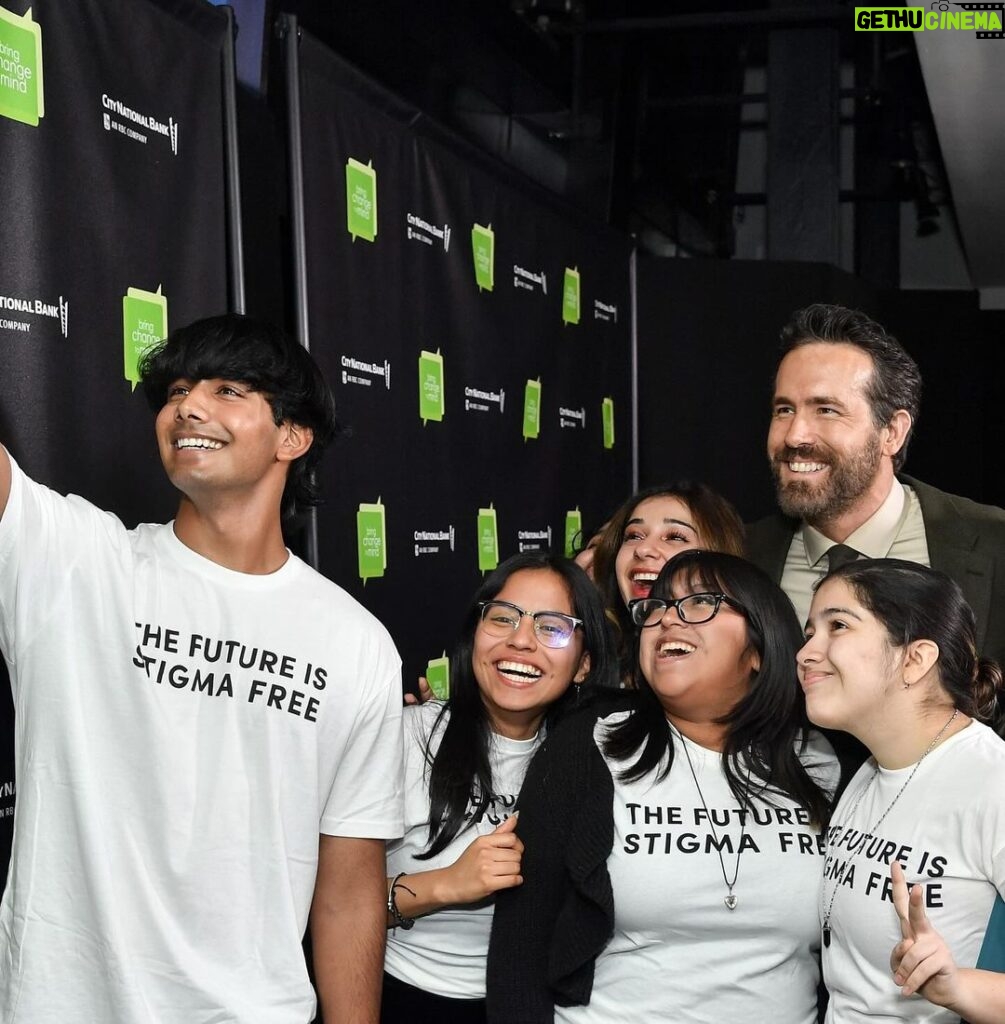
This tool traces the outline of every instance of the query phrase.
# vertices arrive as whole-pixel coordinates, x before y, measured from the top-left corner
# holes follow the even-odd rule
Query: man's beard
[[[882,456],[879,432],[873,433],[859,451],[849,455],[839,455],[830,450],[807,445],[794,448],[784,447],[771,458],[771,467],[775,480],[778,504],[785,515],[802,519],[814,526],[831,522],[852,508],[870,486],[878,474]],[[825,482],[820,484],[795,478],[783,484],[781,476],[781,463],[794,462],[821,462],[829,467]]]

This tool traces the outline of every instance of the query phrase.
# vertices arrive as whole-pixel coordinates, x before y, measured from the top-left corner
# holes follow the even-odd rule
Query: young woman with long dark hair
[[[691,549],[666,562],[647,596],[633,603],[633,690],[620,696],[624,708],[577,714],[549,735],[529,771],[520,803],[518,835],[526,845],[523,886],[499,896],[487,970],[490,1021],[605,1023],[615,1020],[710,1022],[769,1019],[774,1024],[816,1024],[819,932],[814,903],[821,871],[822,834],[840,769],[824,737],[808,730],[793,664],[801,633],[786,595],[759,569],[735,555]]]
[[[591,576],[603,592],[609,616],[618,628],[623,677],[627,680],[631,673],[632,640],[636,631],[628,607],[631,601],[648,596],[658,574],[669,559],[683,551],[700,548],[742,556],[744,548],[744,529],[742,521],[732,504],[705,484],[685,480],[646,488],[630,496],[611,516],[594,548]]]
[[[945,574],[909,561],[881,559],[852,561],[826,576],[816,590],[798,663],[809,716],[816,724],[853,733],[873,755],[849,784],[835,810],[827,839],[824,877],[819,903],[829,1024],[879,1019],[891,1022],[957,1022],[961,1017],[973,1024],[998,1024],[1005,1019],[1005,906],[1005,742],[982,721],[1000,728],[1002,673],[997,664],[977,657],[975,619],[958,585]]]
[[[546,725],[579,700],[581,691],[616,685],[616,658],[600,595],[580,568],[565,559],[543,554],[520,554],[509,559],[489,576],[474,597],[451,661],[451,697],[445,704],[433,700],[405,711],[405,837],[388,845],[388,940],[382,1020],[399,1024],[484,1021],[485,963],[495,892],[520,884],[522,843],[514,833],[513,809],[529,762],[542,741]]]

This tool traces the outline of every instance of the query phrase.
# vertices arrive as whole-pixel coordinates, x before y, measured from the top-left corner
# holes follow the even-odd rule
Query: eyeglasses
[[[677,599],[643,598],[630,601],[629,608],[632,619],[636,626],[646,628],[657,626],[670,608],[676,608],[679,618],[686,623],[697,624],[709,621],[716,616],[723,604],[730,606],[740,613],[745,614],[743,606],[725,594],[708,592],[689,595]]]
[[[568,645],[577,627],[581,627],[583,623],[581,619],[558,612],[545,610],[533,612],[528,612],[509,602],[503,601],[487,601],[479,604],[482,625],[488,634],[502,638],[518,630],[522,617],[529,616],[533,621],[533,626],[536,637],[545,646],[551,648],[563,648]]]

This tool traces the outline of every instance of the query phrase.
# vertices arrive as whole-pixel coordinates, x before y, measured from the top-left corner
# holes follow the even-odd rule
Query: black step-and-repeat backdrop
[[[353,72],[322,45],[304,33],[299,51],[309,341],[313,353],[333,383],[341,415],[353,434],[338,443],[322,468],[326,497],[318,518],[320,568],[370,607],[390,630],[403,654],[407,684],[430,663],[438,682],[464,606],[485,572],[518,550],[564,549],[573,532],[599,523],[630,490],[631,324],[628,239],[602,229],[590,228],[481,165],[474,153],[424,127],[422,120]]]
[[[171,517],[175,501],[159,467],[149,409],[135,385],[138,354],[172,327],[227,308],[226,210],[224,189],[223,50],[228,23],[223,13],[193,0],[3,0],[0,9],[0,363],[0,438],[30,476],[63,492],[78,492],[130,522]],[[12,713],[6,676],[0,665],[0,861],[0,879],[8,862],[14,801]]]

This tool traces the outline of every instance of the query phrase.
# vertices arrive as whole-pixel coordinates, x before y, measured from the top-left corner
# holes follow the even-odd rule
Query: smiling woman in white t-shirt
[[[873,754],[849,785],[836,808],[829,828],[820,908],[824,975],[829,994],[827,1024],[957,1022],[961,1017],[973,1024],[1000,1024],[1005,1015],[1005,879],[1005,742],[978,719],[998,722],[1002,674],[997,665],[976,656],[974,615],[957,584],[941,572],[908,561],[880,559],[852,561],[824,578],[815,593],[798,664],[810,719],[819,725],[852,733]]]
[[[521,884],[522,842],[515,836],[513,811],[529,762],[543,740],[545,724],[578,699],[580,689],[617,685],[616,658],[600,595],[583,571],[570,561],[546,554],[522,554],[511,557],[489,576],[475,596],[451,662],[451,700],[405,708],[405,836],[388,844],[388,939],[382,1012],[383,1024],[472,1024],[485,1019],[485,965],[495,892]]]
[[[600,707],[576,714],[550,733],[530,769],[519,803],[519,835],[526,845],[523,886],[499,895],[490,946],[487,987],[489,1020],[501,1024],[605,1024],[622,1020],[702,1024],[769,1020],[774,1024],[816,1024],[819,931],[815,910],[822,860],[821,834],[840,769],[826,739],[807,730],[793,662],[801,633],[786,595],[759,569],[735,555],[694,549],[677,555],[661,570],[648,596],[633,604],[635,684],[615,709]]]

